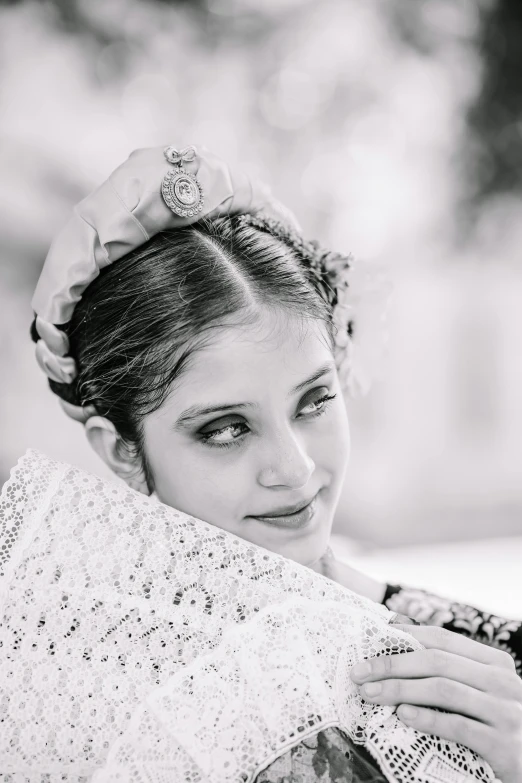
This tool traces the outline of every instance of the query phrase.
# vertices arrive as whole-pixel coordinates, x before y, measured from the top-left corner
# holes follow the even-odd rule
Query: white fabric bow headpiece
[[[168,782],[223,783],[256,781],[257,774],[289,749],[326,727],[339,727],[356,743],[365,747],[391,783],[488,783],[495,779],[490,767],[469,750],[450,742],[441,743],[400,723],[393,708],[366,704],[349,678],[350,667],[366,657],[421,648],[414,638],[389,624],[394,615],[385,608],[360,597],[311,570],[126,488],[30,450],[20,461],[3,490],[0,502],[0,524],[3,546],[0,552],[0,679],[3,719],[0,735],[0,774],[29,783],[116,783],[160,783]]]

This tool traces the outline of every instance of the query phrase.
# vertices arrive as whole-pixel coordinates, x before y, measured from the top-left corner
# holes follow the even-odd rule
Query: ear
[[[150,495],[141,463],[136,455],[132,453],[117,431],[113,423],[106,418],[99,416],[93,416],[88,419],[84,426],[88,441],[97,454],[108,466],[113,472],[126,482],[128,486],[146,495]]]

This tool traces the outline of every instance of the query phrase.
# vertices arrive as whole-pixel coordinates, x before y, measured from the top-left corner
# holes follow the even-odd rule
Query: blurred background
[[[82,429],[63,414],[34,361],[29,334],[31,296],[51,238],[67,219],[71,208],[137,146],[203,144],[270,183],[276,195],[295,211],[306,234],[338,250],[352,252],[369,279],[382,273],[393,281],[394,293],[388,312],[386,350],[371,301],[361,303],[361,357],[378,377],[367,397],[349,401],[353,455],[334,532],[340,548],[378,572],[386,561],[418,585],[445,578],[446,592],[459,595],[522,616],[522,595],[518,575],[522,554],[522,118],[522,3],[490,0],[200,0],[47,0],[47,2],[0,2],[0,390],[0,480],[29,446],[106,476],[108,472],[87,445]],[[490,601],[492,582],[503,590]]]

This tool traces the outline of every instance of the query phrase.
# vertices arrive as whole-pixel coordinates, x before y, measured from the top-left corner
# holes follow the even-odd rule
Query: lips
[[[317,503],[318,493],[309,501],[304,500],[289,506],[271,510],[269,515],[250,517],[260,523],[271,527],[289,531],[299,531],[308,530],[313,523],[313,521],[318,519],[317,514]]]
[[[301,511],[309,505],[314,500],[317,494],[306,500],[303,500],[294,504],[281,507],[266,513],[262,513],[253,515],[249,515],[257,518],[267,518],[265,519],[291,516]]]

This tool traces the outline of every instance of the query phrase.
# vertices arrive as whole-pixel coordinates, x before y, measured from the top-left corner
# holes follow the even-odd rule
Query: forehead
[[[268,384],[272,386],[290,387],[295,385],[325,362],[333,359],[326,325],[318,319],[304,319],[296,315],[267,313],[251,324],[221,327],[211,332],[209,341],[203,346],[195,350],[186,369],[176,384],[174,395],[182,394],[189,388],[192,393],[216,394],[222,389],[234,388],[236,395],[244,389],[252,397],[252,391],[259,390]]]

